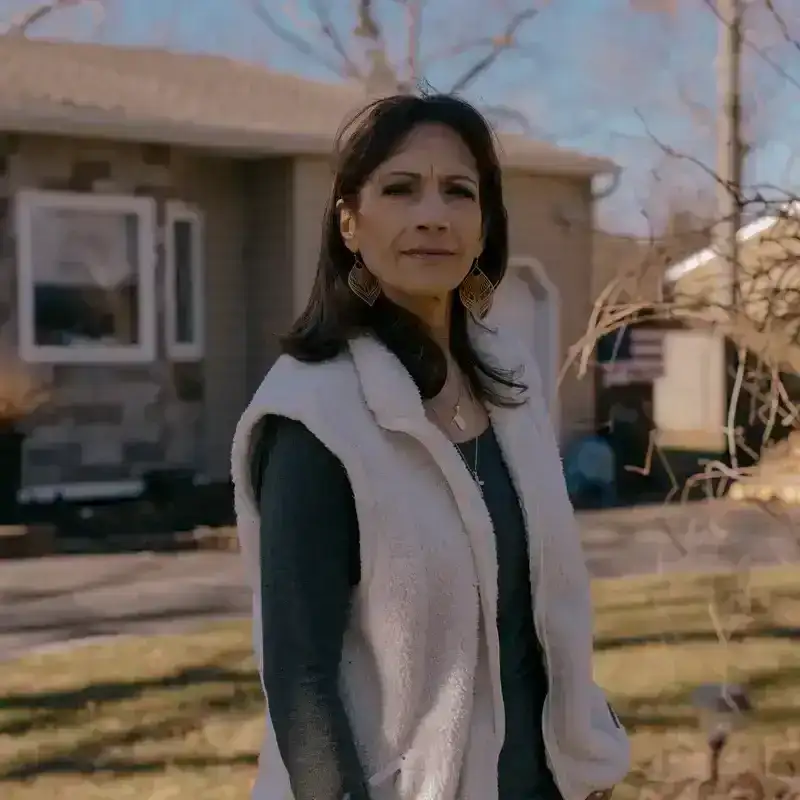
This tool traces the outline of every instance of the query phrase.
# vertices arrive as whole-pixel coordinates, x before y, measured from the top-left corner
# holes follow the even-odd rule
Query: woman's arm
[[[283,762],[287,769],[295,800],[368,800],[363,771],[337,685],[344,633],[347,626],[352,588],[360,581],[359,534],[353,495],[344,467],[301,423],[271,416],[264,426],[254,454],[253,477],[260,508],[261,574],[264,680],[270,714]]]

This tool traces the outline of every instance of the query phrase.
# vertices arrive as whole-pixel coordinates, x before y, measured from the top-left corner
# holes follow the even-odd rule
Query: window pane
[[[195,341],[196,310],[194,306],[193,294],[194,290],[193,260],[196,256],[193,235],[193,223],[188,220],[177,220],[173,226],[173,250],[175,262],[175,296],[176,342],[182,344],[189,344]]]
[[[134,214],[66,209],[36,209],[32,219],[32,259],[35,343],[43,346],[98,345],[135,345],[139,343],[140,283],[138,256],[138,216]]]

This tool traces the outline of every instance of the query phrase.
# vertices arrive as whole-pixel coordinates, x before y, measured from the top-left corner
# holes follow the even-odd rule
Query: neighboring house
[[[708,224],[695,214],[679,210],[671,214],[657,237],[636,237],[599,231],[594,236],[593,298],[609,315],[635,311],[646,319],[603,337],[595,351],[597,357],[595,422],[615,451],[617,470],[617,492],[621,499],[635,501],[662,499],[670,489],[674,477],[679,483],[699,471],[698,459],[719,454],[723,425],[715,427],[712,435],[699,436],[692,416],[702,414],[692,390],[686,390],[687,383],[694,387],[713,378],[724,380],[723,369],[708,368],[706,331],[688,330],[673,321],[647,318],[649,309],[658,309],[664,300],[664,273],[678,259],[694,253],[708,242]],[[687,364],[680,362],[685,355],[686,345],[693,355]],[[660,452],[653,452],[654,434]],[[691,421],[691,430],[682,427]]]
[[[738,233],[739,248],[737,273],[715,247],[705,247],[666,270],[665,293],[685,316],[684,330],[671,331],[665,343],[665,374],[656,387],[655,416],[661,441],[666,446],[725,451],[728,445],[725,434],[734,373],[738,365],[737,348],[745,348],[751,360],[759,360],[791,377],[800,374],[800,233],[799,204],[795,203],[743,226]],[[747,390],[743,392],[735,425],[747,429],[759,447],[764,422],[753,411],[764,402],[752,403]],[[732,287],[734,276],[739,288],[737,301],[733,301]],[[749,365],[747,381],[752,385],[754,373]]]
[[[23,481],[28,497],[112,495],[139,492],[142,474],[151,469],[189,467],[210,481],[227,480],[231,437],[240,412],[278,352],[277,339],[304,306],[316,267],[321,215],[330,188],[330,145],[345,113],[365,102],[360,87],[312,82],[219,57],[0,37],[0,336],[17,347],[22,358],[51,380],[55,391],[46,408],[28,421]],[[501,138],[512,249],[525,295],[499,291],[498,311],[515,302],[537,313],[535,351],[542,356],[546,381],[553,385],[556,367],[584,327],[591,303],[592,178],[615,169],[611,163],[513,136]],[[593,413],[593,383],[567,378],[556,410],[563,436]]]

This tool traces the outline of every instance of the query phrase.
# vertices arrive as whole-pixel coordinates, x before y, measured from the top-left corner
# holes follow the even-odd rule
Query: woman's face
[[[413,129],[400,149],[375,170],[359,192],[357,209],[341,208],[340,225],[343,238],[349,251],[360,254],[365,266],[377,279],[385,295],[397,302],[405,298],[444,298],[459,285],[481,253],[483,224],[479,195],[479,179],[475,161],[463,140],[451,128],[436,124],[424,124]]]

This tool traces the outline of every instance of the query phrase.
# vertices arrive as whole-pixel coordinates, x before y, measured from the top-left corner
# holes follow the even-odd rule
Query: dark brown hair
[[[375,101],[356,115],[341,131],[337,139],[337,167],[323,219],[322,241],[316,277],[307,307],[282,342],[283,351],[304,362],[318,362],[338,356],[353,337],[369,332],[382,342],[405,366],[425,399],[439,393],[446,377],[446,359],[419,319],[381,295],[371,308],[351,292],[346,281],[354,259],[342,240],[336,204],[340,199],[356,208],[359,191],[372,173],[398,149],[414,127],[428,122],[447,126],[459,135],[472,154],[478,170],[480,202],[484,224],[484,247],[478,265],[496,287],[505,273],[508,255],[508,233],[507,216],[502,194],[501,171],[490,126],[476,108],[456,97],[439,94],[424,96],[402,94]],[[515,404],[505,389],[522,387],[511,374],[485,362],[474,349],[467,334],[468,313],[454,291],[452,301],[450,343],[453,356],[465,374],[477,399],[501,405]]]

